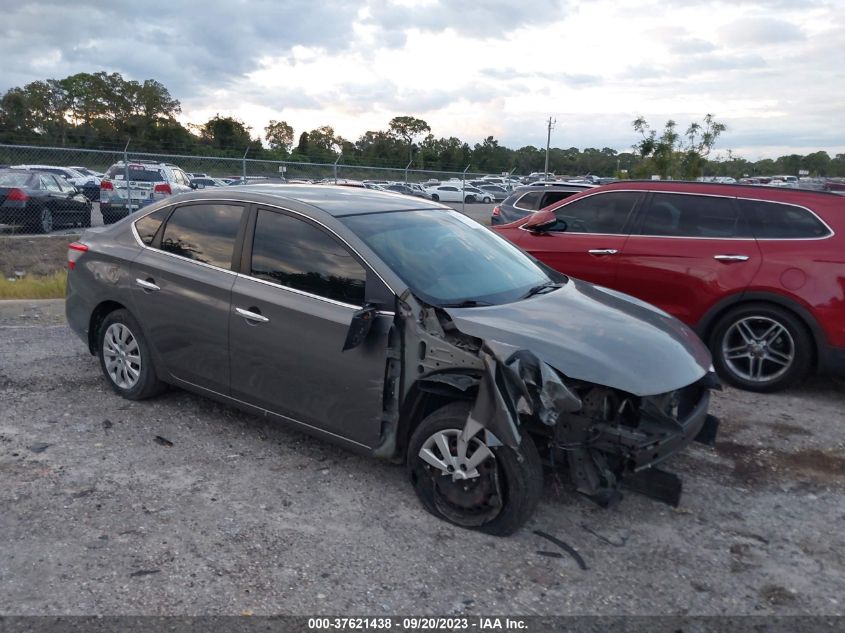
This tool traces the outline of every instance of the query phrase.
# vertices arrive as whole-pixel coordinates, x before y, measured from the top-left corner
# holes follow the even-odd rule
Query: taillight
[[[79,242],[75,242],[68,245],[68,269],[73,270],[78,260],[83,254],[89,250],[88,246]]]
[[[114,188],[112,183],[108,180],[102,180],[100,184],[100,189],[103,190],[113,190]]]
[[[492,216],[496,217],[500,216],[500,206],[497,206],[493,208],[492,212]]]
[[[169,184],[165,183],[163,184],[159,184],[155,185],[154,189],[154,193],[156,193],[168,195],[172,195],[172,190]]]
[[[9,192],[6,199],[9,201],[19,201],[24,202],[28,200],[29,198],[28,194],[22,190],[17,188],[12,188]]]

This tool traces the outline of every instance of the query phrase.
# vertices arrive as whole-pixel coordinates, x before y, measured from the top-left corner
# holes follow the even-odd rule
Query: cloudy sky
[[[203,122],[216,113],[240,117],[258,134],[271,118],[291,122],[297,133],[327,124],[352,141],[367,130],[384,129],[392,116],[410,114],[427,120],[436,136],[457,136],[472,143],[492,134],[506,146],[545,145],[545,118],[555,117],[552,146],[627,149],[636,141],[630,122],[640,114],[659,127],[670,117],[683,126],[709,112],[730,127],[718,147],[750,159],[824,149],[833,154],[845,152],[845,0],[734,0],[727,2],[676,0],[253,0],[249,2],[127,1],[0,0],[0,91],[37,79],[58,78],[77,72],[117,71],[132,79],[156,78],[182,103],[184,122]]]

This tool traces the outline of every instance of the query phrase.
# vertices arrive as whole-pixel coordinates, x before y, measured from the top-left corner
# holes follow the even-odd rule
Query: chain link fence
[[[340,158],[334,163],[295,162],[244,157],[232,157],[103,150],[0,144],[0,230],[7,232],[27,232],[46,233],[62,227],[84,227],[110,220],[107,214],[100,212],[100,176],[122,161],[163,163],[176,166],[203,186],[207,178],[218,180],[219,185],[231,180],[241,183],[256,180],[275,182],[312,182],[329,183],[355,181],[370,181],[378,183],[411,183],[430,184],[437,181],[471,179],[481,176],[476,172],[443,171],[347,164]]]

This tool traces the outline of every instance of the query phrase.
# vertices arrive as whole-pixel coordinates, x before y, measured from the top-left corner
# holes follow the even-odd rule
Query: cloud
[[[806,37],[799,26],[781,19],[760,17],[746,17],[734,21],[719,30],[720,39],[726,44],[741,47],[764,46],[802,40]]]

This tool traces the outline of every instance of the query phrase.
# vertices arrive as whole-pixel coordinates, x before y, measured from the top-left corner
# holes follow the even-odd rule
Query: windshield
[[[355,233],[424,301],[436,306],[507,303],[522,298],[533,288],[553,281],[540,266],[513,245],[481,225],[457,212],[432,209],[406,212],[393,212],[352,216],[340,218]]]

